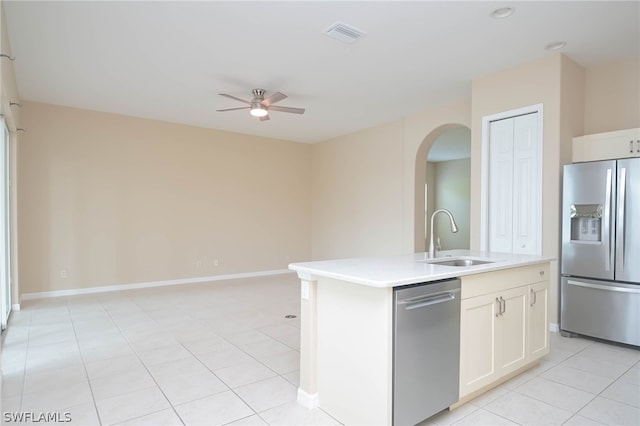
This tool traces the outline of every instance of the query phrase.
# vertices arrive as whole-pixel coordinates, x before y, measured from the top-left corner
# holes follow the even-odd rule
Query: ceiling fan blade
[[[251,102],[234,96],[226,94],[221,93],[218,95],[222,96],[239,101],[250,105],[251,103]]]
[[[238,107],[238,108],[220,109],[215,111],[220,112],[232,111],[239,110],[249,109],[252,107]]]
[[[306,110],[303,108],[296,108],[280,106],[271,106],[270,105],[269,110],[284,112],[299,114],[303,114]]]
[[[266,106],[269,106],[286,98],[287,98],[287,96],[279,92],[277,92],[262,101],[261,103]]]
[[[265,121],[270,120],[270,119],[269,115],[266,115],[262,117],[259,117],[260,122],[261,121]]]

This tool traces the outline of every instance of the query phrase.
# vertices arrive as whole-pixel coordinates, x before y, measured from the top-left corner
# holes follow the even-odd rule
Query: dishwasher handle
[[[403,303],[405,310],[411,310],[447,302],[452,301],[456,299],[455,293],[459,292],[459,290],[455,290],[442,293],[433,294],[402,300],[397,303],[402,305]]]

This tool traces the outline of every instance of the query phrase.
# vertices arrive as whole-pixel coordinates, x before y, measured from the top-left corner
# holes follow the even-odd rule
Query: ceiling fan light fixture
[[[250,114],[255,117],[263,117],[267,115],[268,113],[267,109],[261,104],[256,102],[257,103],[253,103],[250,110]]]

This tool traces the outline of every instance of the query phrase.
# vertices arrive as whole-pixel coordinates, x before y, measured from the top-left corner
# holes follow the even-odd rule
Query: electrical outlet
[[[60,273],[60,278],[65,279],[67,278],[67,271],[65,270],[61,270]]]
[[[214,259],[213,261],[213,265],[214,267],[218,267],[219,265],[219,261],[218,259]]]

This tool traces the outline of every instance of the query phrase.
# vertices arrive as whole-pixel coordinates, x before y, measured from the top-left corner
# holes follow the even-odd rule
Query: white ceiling
[[[76,107],[303,142],[316,142],[388,122],[424,109],[470,96],[471,81],[486,74],[550,54],[543,46],[562,39],[568,43],[563,52],[584,67],[640,54],[640,1],[461,2],[457,1],[351,1],[248,2],[244,1],[66,2],[3,1],[21,99]],[[272,112],[270,121],[260,122],[245,111],[219,113],[214,110],[244,106],[216,94],[225,93],[250,100],[252,88],[264,88],[268,95],[278,90],[290,96],[278,105],[307,108],[305,115]],[[322,31],[338,20],[368,32],[354,44],[345,44],[324,35]],[[493,9],[509,5],[516,11],[509,19],[497,20],[488,16]]]

